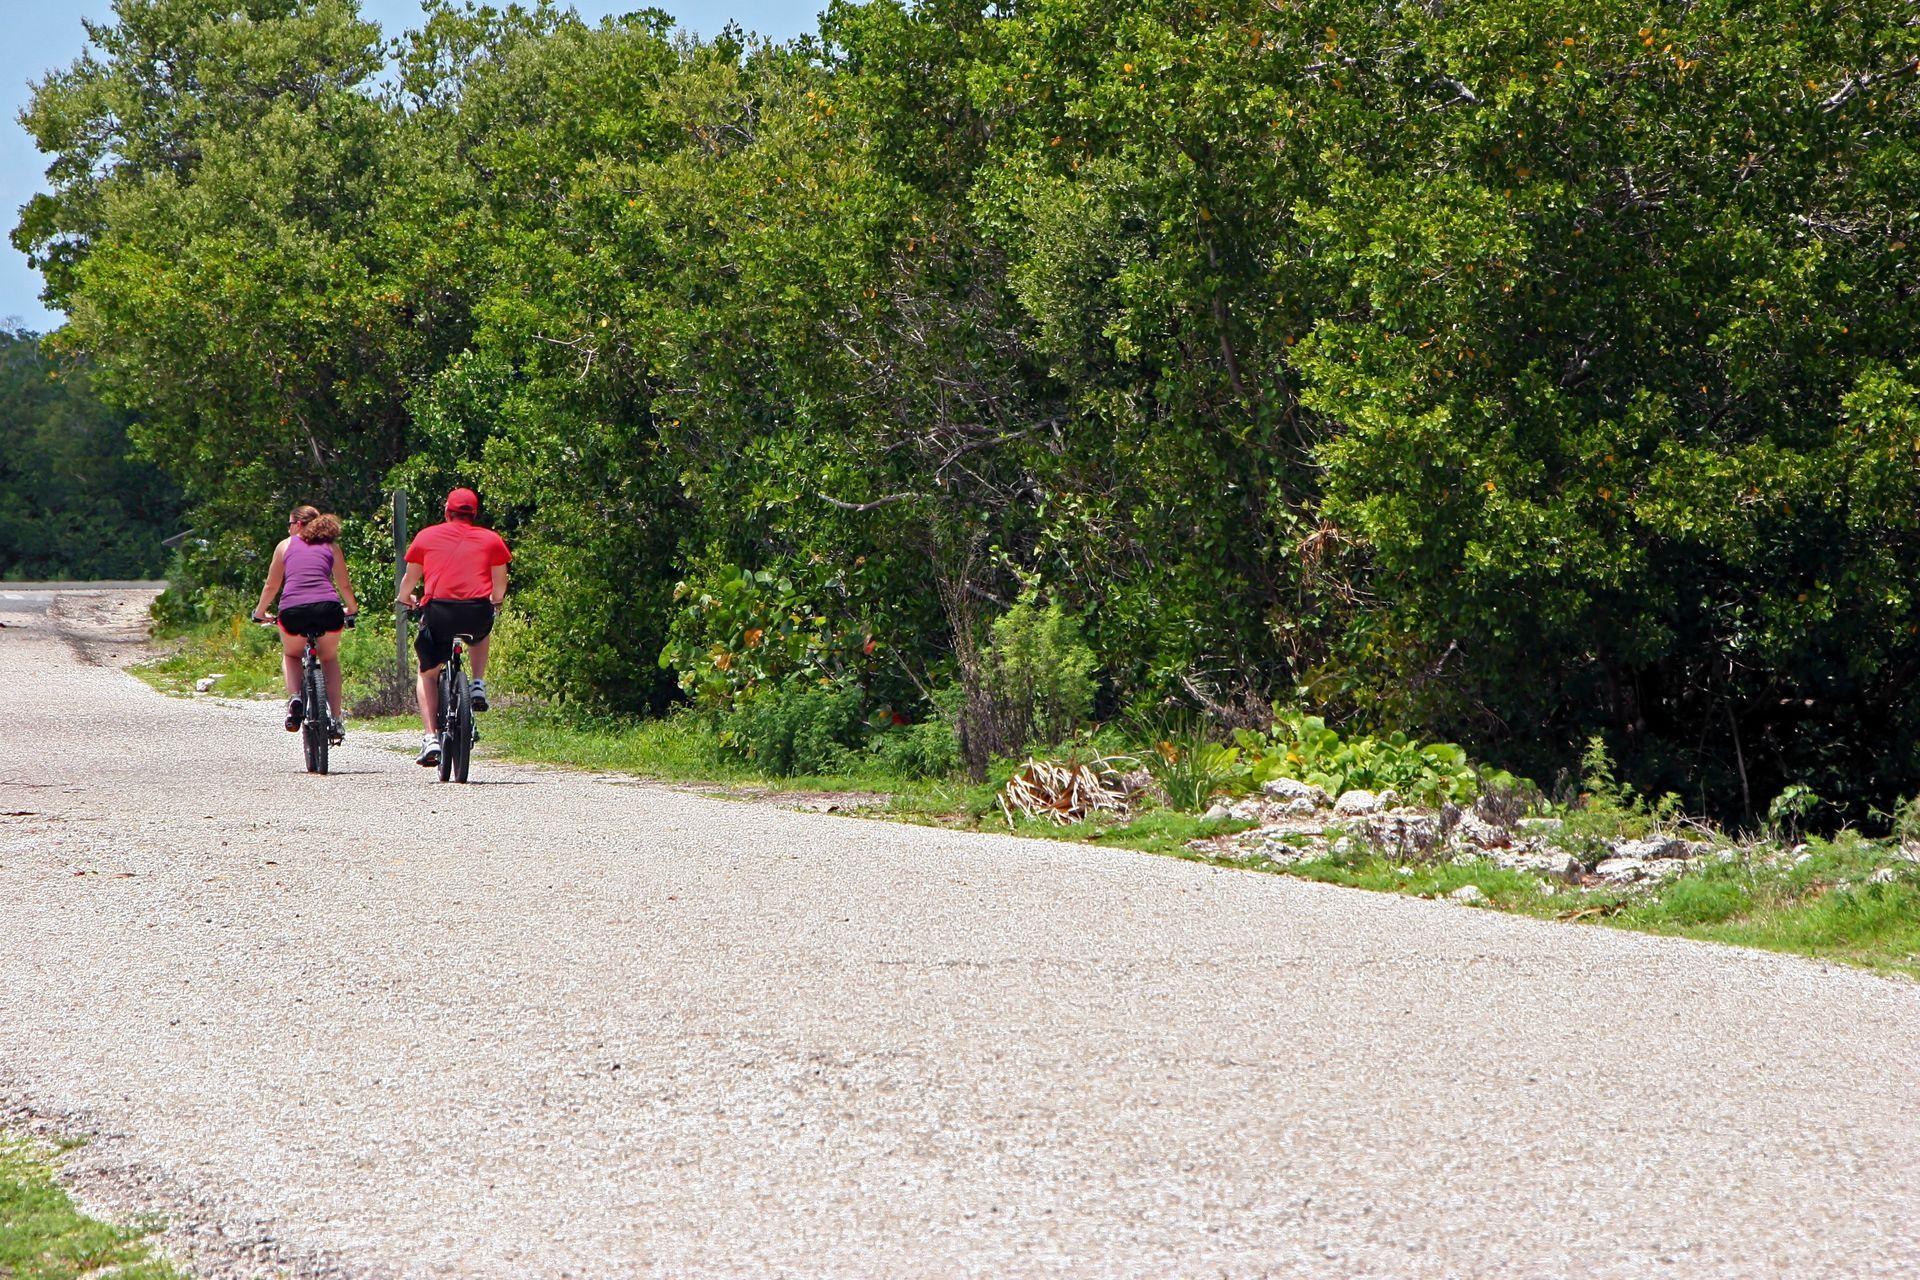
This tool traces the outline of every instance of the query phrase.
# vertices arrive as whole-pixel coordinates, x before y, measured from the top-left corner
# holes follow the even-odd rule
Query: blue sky
[[[45,162],[16,118],[30,96],[29,83],[52,70],[66,67],[81,55],[87,43],[81,19],[106,20],[112,16],[112,0],[0,0],[0,29],[7,33],[0,45],[0,107],[4,107],[4,120],[0,120],[0,233],[10,233],[21,205],[42,187]],[[702,35],[712,35],[730,19],[751,31],[782,40],[813,29],[826,0],[597,0],[573,0],[569,6],[589,21],[655,4],[676,16],[684,27]],[[19,323],[40,332],[58,326],[62,317],[45,309],[38,299],[40,277],[0,234],[0,322]],[[420,11],[417,0],[360,0],[361,13],[392,34],[416,24]]]

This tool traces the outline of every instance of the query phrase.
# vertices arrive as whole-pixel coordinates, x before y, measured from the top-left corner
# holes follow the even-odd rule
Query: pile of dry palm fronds
[[[1137,769],[1138,762],[1128,757],[1096,757],[1084,760],[1046,761],[1030,759],[1014,773],[999,796],[1000,806],[1011,828],[1017,813],[1029,819],[1045,818],[1063,826],[1086,819],[1098,811],[1124,816],[1138,787],[1128,769]]]

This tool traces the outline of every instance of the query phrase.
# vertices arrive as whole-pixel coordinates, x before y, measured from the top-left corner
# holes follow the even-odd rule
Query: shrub
[[[1201,723],[1186,718],[1156,727],[1144,726],[1142,735],[1151,745],[1142,755],[1142,762],[1174,809],[1184,812],[1198,812],[1207,808],[1216,793],[1229,789],[1243,771],[1240,766],[1241,749],[1212,740]]]
[[[989,755],[1013,755],[1033,744],[1056,744],[1071,735],[1089,717],[1094,699],[1096,662],[1078,624],[1057,603],[1041,608],[1028,593],[992,624],[991,638],[974,669],[962,675],[970,681],[960,718],[961,750],[969,765],[978,773]]]
[[[879,646],[861,609],[856,586],[862,564],[812,587],[789,574],[722,564],[674,586],[676,609],[659,662],[675,671],[679,685],[702,708],[721,711],[755,697],[760,690],[790,681],[840,680],[869,670]]]
[[[1391,787],[1409,801],[1435,806],[1444,801],[1467,803],[1487,787],[1532,794],[1532,785],[1505,772],[1476,769],[1462,747],[1449,743],[1419,744],[1402,733],[1344,739],[1320,717],[1275,707],[1276,724],[1270,735],[1241,730],[1235,737],[1251,761],[1252,780],[1257,784],[1282,775],[1322,787],[1332,794],[1351,789],[1383,790]]]
[[[953,723],[943,718],[935,717],[913,724],[889,729],[875,736],[868,748],[876,760],[888,773],[901,778],[941,778],[954,773],[960,766],[959,742]]]
[[[741,698],[722,722],[721,740],[727,747],[769,775],[828,774],[845,771],[865,732],[860,692],[853,687],[829,683],[815,687],[789,681]]]

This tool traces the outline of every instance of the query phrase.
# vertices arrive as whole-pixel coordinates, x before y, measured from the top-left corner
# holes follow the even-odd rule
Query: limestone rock
[[[1647,865],[1644,859],[1627,857],[1613,857],[1601,861],[1595,868],[1595,873],[1608,883],[1622,884],[1635,882],[1647,877]]]
[[[1508,848],[1513,842],[1510,833],[1469,810],[1460,814],[1452,834],[1457,843],[1468,844],[1484,849]]]
[[[1292,804],[1304,800],[1311,802],[1314,807],[1326,807],[1331,801],[1324,789],[1316,785],[1307,784],[1291,778],[1282,777],[1269,780],[1262,785],[1261,790],[1267,797]]]
[[[1690,849],[1689,842],[1678,838],[1658,834],[1634,840],[1617,840],[1608,842],[1608,847],[1614,858],[1646,861],[1673,858],[1683,858],[1689,856]]]
[[[1335,802],[1334,809],[1336,813],[1345,816],[1362,816],[1376,813],[1384,808],[1381,797],[1370,791],[1356,789],[1343,792]]]

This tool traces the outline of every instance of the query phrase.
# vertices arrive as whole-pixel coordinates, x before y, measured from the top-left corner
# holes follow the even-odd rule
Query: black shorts
[[[467,635],[476,643],[490,634],[494,619],[494,608],[488,598],[467,600],[431,600],[426,606],[414,643],[421,671],[431,671],[445,664],[451,656],[455,635]]]
[[[303,604],[282,608],[278,615],[279,624],[284,633],[295,636],[303,636],[339,632],[345,627],[344,605],[336,600]]]

